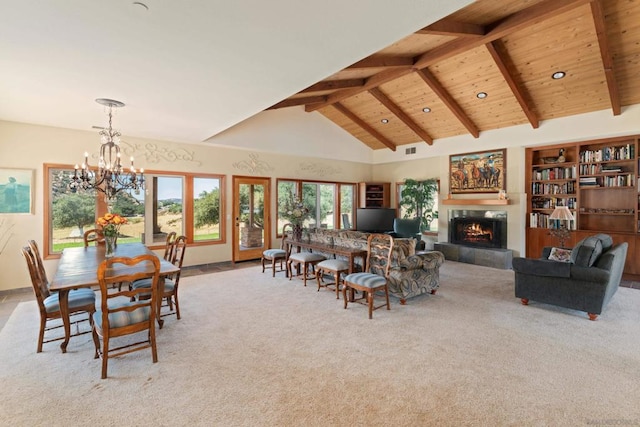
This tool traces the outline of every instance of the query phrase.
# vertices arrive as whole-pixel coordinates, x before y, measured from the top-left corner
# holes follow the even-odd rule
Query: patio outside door
[[[233,261],[236,262],[261,258],[263,250],[268,249],[270,240],[270,179],[238,176],[233,176],[233,217],[234,221],[233,234]]]

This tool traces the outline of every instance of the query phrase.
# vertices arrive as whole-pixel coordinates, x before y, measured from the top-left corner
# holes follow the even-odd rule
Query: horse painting
[[[456,170],[452,172],[452,180],[456,182],[456,188],[461,189],[465,189],[469,187],[469,183],[467,175],[461,170]]]
[[[476,192],[483,193],[498,192],[505,189],[506,153],[505,149],[491,151],[468,153],[450,156],[450,191],[453,193],[472,193]]]

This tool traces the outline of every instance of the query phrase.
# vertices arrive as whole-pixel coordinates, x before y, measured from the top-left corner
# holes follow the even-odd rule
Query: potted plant
[[[425,231],[430,229],[430,224],[432,220],[438,217],[438,212],[433,210],[434,202],[438,187],[438,183],[436,179],[429,179],[420,181],[412,179],[405,179],[400,197],[400,201],[399,205],[404,209],[404,218],[412,218],[416,217],[421,219],[421,231]]]

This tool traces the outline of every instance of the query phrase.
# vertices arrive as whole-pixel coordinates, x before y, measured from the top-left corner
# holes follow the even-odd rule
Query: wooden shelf
[[[441,200],[441,204],[446,205],[509,205],[511,200],[507,199],[503,200],[499,199],[455,199],[450,198]]]

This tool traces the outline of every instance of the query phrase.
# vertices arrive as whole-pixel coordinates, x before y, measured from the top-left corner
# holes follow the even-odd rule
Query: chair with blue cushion
[[[165,277],[163,294],[159,297],[166,300],[166,304],[161,307],[169,307],[169,312],[161,313],[157,313],[161,317],[176,314],[177,319],[181,319],[178,296],[178,288],[181,271],[187,244],[185,235],[177,237],[174,241],[172,245],[170,262],[177,266],[180,270],[170,277]],[[149,289],[152,284],[152,279],[148,278],[134,281],[131,287],[135,289],[145,288]],[[150,295],[148,290],[146,294],[140,294],[137,298],[148,298]],[[173,308],[175,303],[175,313]]]
[[[285,246],[285,237],[288,229],[293,229],[292,224],[288,223],[283,225],[282,233],[281,248],[276,248],[268,249],[263,252],[261,260],[262,268],[262,273],[264,273],[266,268],[271,268],[272,272],[272,277],[276,277],[275,276],[276,271],[287,271],[283,267],[283,263],[286,259],[287,255]],[[276,270],[276,264],[279,263],[279,270]],[[270,267],[265,264],[269,261],[271,265]]]
[[[157,353],[155,333],[155,326],[160,264],[159,258],[152,254],[144,254],[133,258],[123,257],[108,258],[100,264],[97,273],[101,296],[101,303],[100,310],[96,311],[94,315],[93,337],[95,345],[95,358],[102,357],[102,379],[107,378],[108,359],[114,357],[149,348],[151,349],[153,363],[157,363]],[[109,285],[125,282],[132,282],[147,278],[151,279],[151,288],[145,288],[118,290]],[[140,339],[128,339],[112,348],[112,339],[141,332]],[[150,298],[144,299],[136,298],[143,293],[150,294]],[[99,345],[102,338],[102,347]]]
[[[422,235],[420,227],[421,225],[421,218],[395,218],[393,226],[394,230],[393,233],[388,233],[395,238],[412,238],[416,239],[416,250],[424,250],[425,246],[425,243],[422,239]]]
[[[322,286],[328,289],[331,286],[335,287],[336,299],[339,299],[340,286],[341,280],[341,275],[347,274],[349,268],[349,264],[346,260],[340,259],[326,259],[316,265],[316,279],[318,286],[318,292]],[[323,282],[323,276],[326,274],[330,274],[334,277],[334,282]]]
[[[369,234],[367,241],[367,257],[364,271],[347,275],[343,281],[343,290],[344,308],[346,309],[349,301],[353,302],[357,302],[368,305],[369,313],[369,319],[372,319],[373,310],[386,306],[387,310],[390,310],[388,286],[388,280],[392,254],[394,243],[393,238],[387,234]],[[387,302],[376,307],[374,304],[374,294],[378,291],[383,291]],[[364,296],[354,299],[354,291],[362,291]],[[347,293],[349,289],[350,295],[348,300]]]
[[[22,247],[22,253],[27,263],[35,296],[37,301],[40,313],[40,325],[37,348],[38,353],[42,352],[43,344],[50,342],[64,339],[64,335],[53,337],[49,337],[45,341],[45,332],[62,327],[62,322],[48,327],[49,320],[61,319],[59,297],[57,293],[49,293],[48,282],[42,261],[35,241],[31,240],[28,246]],[[75,325],[88,320],[92,328],[93,322],[92,314],[96,311],[95,302],[95,293],[89,287],[70,291],[68,297],[69,313]],[[91,332],[91,330],[80,332],[79,327],[77,332],[71,336],[75,336]],[[79,315],[83,318],[75,317]]]
[[[315,266],[327,258],[323,255],[317,253],[303,251],[289,254],[287,261],[287,270],[290,281],[294,275],[293,272],[293,264],[296,264],[296,271],[302,272],[300,274],[296,274],[297,277],[303,280],[305,287],[308,279],[309,280],[315,279]]]

